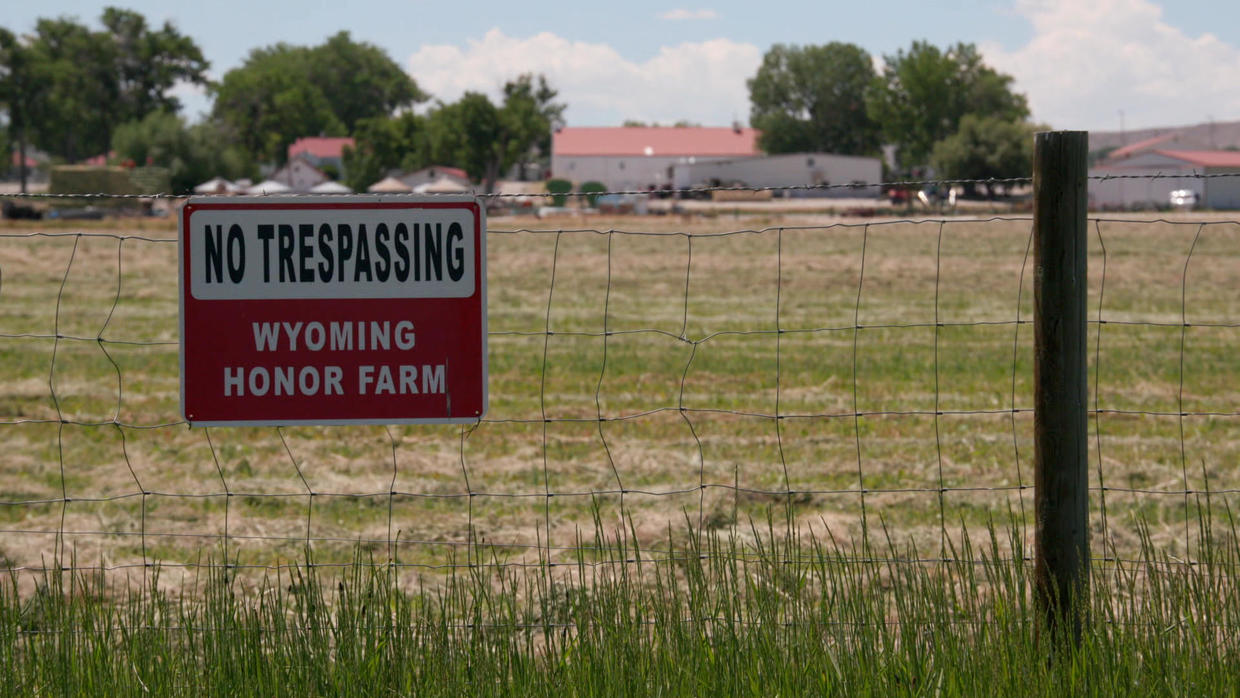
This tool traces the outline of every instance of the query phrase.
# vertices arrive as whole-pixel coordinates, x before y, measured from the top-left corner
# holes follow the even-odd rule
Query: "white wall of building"
[[[271,179],[287,185],[294,191],[306,191],[328,179],[323,173],[312,165],[305,159],[299,156],[291,160],[283,167],[272,174]]]
[[[674,169],[676,165],[691,161],[698,162],[718,160],[722,158],[710,158],[675,156],[587,156],[553,155],[551,168],[553,177],[569,180],[578,185],[588,181],[602,182],[611,191],[645,190],[651,187],[660,188],[666,185],[680,186],[674,179]]]
[[[1153,152],[1133,157],[1115,165],[1097,167],[1090,170],[1088,187],[1091,209],[1166,208],[1169,204],[1170,191],[1191,190],[1198,194],[1201,207],[1216,209],[1240,209],[1240,177],[1202,178],[1193,175],[1200,174],[1218,174],[1238,171],[1224,168],[1202,168],[1188,162]],[[1095,179],[1108,175],[1126,177],[1117,179]]]
[[[1203,191],[1201,199],[1204,207],[1218,209],[1240,209],[1240,176],[1196,180]],[[1237,170],[1228,168],[1224,169],[1208,168],[1205,173],[1210,174],[1237,173]]]
[[[1098,210],[1154,208],[1169,206],[1170,191],[1185,189],[1192,190],[1202,195],[1202,179],[1182,176],[1191,173],[1191,168],[1184,168],[1182,162],[1180,167],[1103,167],[1089,170],[1088,192],[1090,208]],[[1094,179],[1108,175],[1126,177],[1115,179]]]
[[[879,183],[882,177],[882,167],[880,158],[838,155],[823,153],[801,153],[759,157],[678,164],[675,168],[675,182],[678,187],[700,186],[717,182],[725,186],[737,182],[754,187],[771,187],[830,184]],[[861,189],[832,189],[800,192],[790,191],[789,196],[869,197],[878,195],[878,188]]]

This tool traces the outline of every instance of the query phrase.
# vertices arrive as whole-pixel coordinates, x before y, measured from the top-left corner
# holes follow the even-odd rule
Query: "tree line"
[[[344,154],[343,177],[352,188],[360,190],[393,169],[415,169],[432,164],[460,166],[488,192],[514,165],[541,177],[541,163],[550,152],[551,131],[562,123],[565,106],[543,75],[521,74],[506,82],[499,100],[471,91],[451,103],[433,99],[380,48],[340,32],[316,46],[274,45],[253,49],[242,64],[213,81],[199,45],[168,22],[154,27],[139,13],[109,6],[93,28],[71,18],[39,19],[31,33],[19,34],[0,26],[0,106],[4,152],[17,151],[23,161],[31,146],[64,163],[112,152],[116,162],[168,167],[174,190],[181,192],[213,176],[256,178],[261,165],[283,165],[289,144],[303,136],[352,136],[356,144]],[[749,84],[752,126],[761,131],[760,147],[769,153],[814,151],[877,156],[884,145],[893,146],[899,176],[933,164],[940,176],[967,178],[1001,177],[1029,171],[1031,129],[1026,99],[1012,90],[1012,78],[987,67],[972,44],[959,44],[943,49],[921,41],[883,59],[881,68],[857,45],[835,42],[822,45],[771,47]],[[192,125],[182,115],[177,89],[187,84],[205,89],[213,101],[210,113]]]
[[[153,29],[139,13],[108,7],[101,16],[102,28],[93,30],[68,18],[39,19],[32,35],[20,36],[0,26],[0,100],[6,111],[5,140],[14,143],[24,161],[28,143],[62,160],[72,162],[107,151],[117,127],[159,111],[174,113],[180,106],[171,89],[180,82],[204,84],[208,64],[197,45],[169,24]]]
[[[751,103],[750,124],[761,131],[759,146],[768,153],[823,152],[857,155],[878,155],[885,144],[894,148],[895,176],[924,176],[929,165],[940,178],[980,179],[1027,175],[1032,165],[1032,133],[1037,127],[1028,121],[1030,114],[1026,98],[1012,90],[1013,79],[985,65],[974,44],[961,43],[942,49],[924,41],[914,41],[908,49],[883,57],[881,69],[876,69],[872,57],[858,45],[839,42],[805,46],[774,45],[765,55],[756,75],[748,80]]]
[[[549,152],[551,131],[565,109],[543,76],[521,75],[507,82],[498,105],[485,94],[468,92],[452,104],[436,100],[418,113],[414,107],[432,100],[382,49],[340,32],[315,47],[281,43],[252,50],[243,64],[214,81],[207,76],[210,65],[194,40],[167,23],[155,28],[140,13],[111,7],[104,10],[96,29],[69,18],[41,19],[27,36],[0,26],[0,107],[3,111],[4,152],[16,151],[23,162],[31,145],[58,162],[71,163],[110,152],[116,162],[168,167],[174,191],[182,192],[213,176],[256,178],[260,165],[283,165],[289,144],[304,136],[354,136],[357,146],[345,152],[344,169],[349,185],[360,190],[393,168],[443,164],[460,166],[489,191],[504,171]],[[174,88],[184,84],[203,86],[214,101],[210,112],[200,123],[187,124]]]

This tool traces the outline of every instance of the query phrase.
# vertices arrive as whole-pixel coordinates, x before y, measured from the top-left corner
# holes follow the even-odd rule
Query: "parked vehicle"
[[[1170,191],[1169,201],[1172,208],[1186,210],[1190,210],[1196,207],[1199,203],[1200,198],[1198,193],[1192,190],[1186,189]]]

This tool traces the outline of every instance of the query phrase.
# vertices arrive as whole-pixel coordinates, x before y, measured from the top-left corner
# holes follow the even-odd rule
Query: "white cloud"
[[[559,93],[559,99],[568,105],[566,120],[573,125],[614,125],[627,118],[668,123],[684,119],[708,125],[727,125],[734,119],[746,120],[749,110],[746,80],[756,72],[761,60],[761,50],[755,45],[722,38],[663,47],[649,59],[639,62],[627,59],[608,44],[574,41],[546,32],[525,38],[511,37],[494,28],[478,40],[470,40],[465,47],[450,45],[425,45],[408,59],[408,68],[420,87],[445,102],[454,101],[466,90],[481,91],[497,97],[504,82],[526,72],[542,73]]]
[[[678,9],[675,9],[659,14],[660,18],[666,20],[712,20],[718,17],[717,13],[712,9],[700,9],[696,10]]]
[[[1017,90],[1027,93],[1035,118],[1056,128],[1118,130],[1122,110],[1127,129],[1197,123],[1212,117],[1218,120],[1240,119],[1240,93],[1234,89],[1235,76],[1240,74],[1240,47],[1228,44],[1209,32],[1193,38],[1164,20],[1162,9],[1148,0],[1021,0],[1016,11],[1031,21],[1035,36],[1025,45],[1011,52],[992,42],[980,45],[988,64],[1015,77]]]

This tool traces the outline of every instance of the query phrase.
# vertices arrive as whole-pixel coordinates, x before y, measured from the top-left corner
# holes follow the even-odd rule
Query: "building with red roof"
[[[1105,157],[1112,162],[1126,159],[1155,149],[1159,146],[1176,140],[1178,134],[1174,132],[1159,135],[1119,147],[1109,152]]]
[[[553,177],[566,179],[580,184],[587,181],[599,181],[612,190],[644,190],[669,186],[688,186],[687,182],[674,181],[676,165],[715,160],[733,160],[762,156],[757,144],[757,129],[736,127],[565,127],[554,132],[552,140],[551,171]]]
[[[1156,150],[1155,154],[1202,168],[1206,170],[1220,169],[1230,171],[1240,169],[1240,151],[1216,150]]]
[[[313,165],[307,155],[299,154],[291,159],[283,166],[270,175],[269,179],[285,185],[295,192],[308,192],[314,187],[329,180],[326,174]]]
[[[354,139],[346,137],[303,137],[288,146],[287,160],[291,161],[298,156],[302,156],[311,164],[320,168],[326,164],[334,165],[338,169],[342,169],[343,159],[343,150],[346,146],[354,147],[355,143]]]
[[[1105,209],[1164,208],[1169,205],[1171,191],[1188,190],[1195,192],[1202,207],[1214,209],[1240,209],[1240,151],[1222,150],[1188,150],[1154,149],[1139,153],[1118,161],[1109,161],[1090,169],[1089,192],[1091,207]],[[1201,175],[1231,175],[1238,176],[1206,177]],[[1119,178],[1106,179],[1107,175]]]

